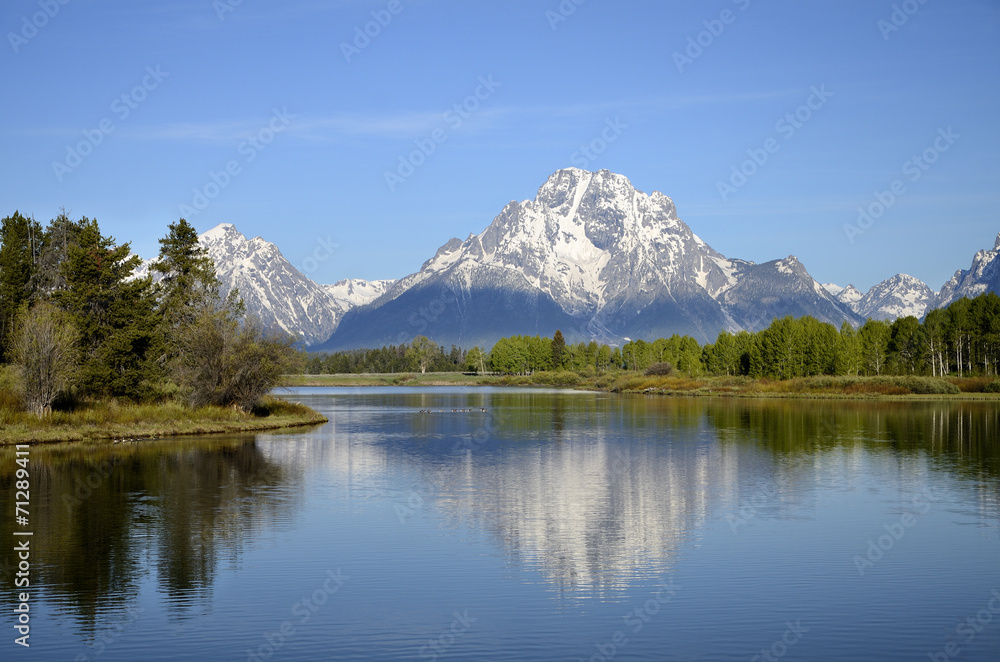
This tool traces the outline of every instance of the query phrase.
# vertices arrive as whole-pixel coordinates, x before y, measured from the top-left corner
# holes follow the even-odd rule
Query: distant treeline
[[[449,351],[443,346],[434,345],[424,336],[415,339],[413,343],[388,346],[377,349],[361,349],[325,354],[302,353],[306,374],[352,374],[375,373],[436,372],[461,372],[467,370],[466,360],[469,353],[453,344]]]
[[[467,351],[452,345],[450,352],[421,336],[412,344],[310,357],[307,364],[309,373],[368,373],[429,371],[438,372],[460,371],[528,376],[539,371],[570,370],[586,376],[616,370],[676,372],[693,377],[705,375],[751,376],[784,379],[822,375],[873,376],[885,375],[994,376],[1000,368],[1000,297],[990,292],[973,299],[959,299],[946,308],[930,311],[922,322],[914,317],[904,317],[891,322],[870,319],[857,330],[846,321],[839,329],[810,317],[774,319],[768,328],[757,332],[720,333],[715,342],[703,346],[693,337],[676,335],[651,341],[635,340],[617,348],[595,342],[567,344],[560,330],[551,338],[536,336],[513,336],[500,339],[489,351],[477,346]]]

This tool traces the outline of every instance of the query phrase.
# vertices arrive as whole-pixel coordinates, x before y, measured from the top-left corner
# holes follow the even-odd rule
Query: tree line
[[[782,379],[821,375],[862,376],[928,375],[933,376],[997,376],[1000,369],[1000,297],[990,291],[971,299],[963,298],[942,309],[931,310],[923,321],[911,316],[889,321],[870,319],[857,329],[845,321],[839,328],[811,317],[774,319],[766,329],[756,332],[721,332],[713,343],[702,345],[694,337],[677,335],[652,341],[632,340],[619,347],[593,341],[569,344],[558,329],[552,338],[521,335],[500,338],[489,351],[478,346],[467,350],[452,346],[450,353],[421,336],[413,342],[431,347],[432,361],[416,363],[414,348],[407,345],[360,350],[311,357],[308,364],[311,373],[402,372],[415,371],[422,365],[424,370],[523,375],[539,372],[567,370],[589,375],[618,370],[674,372],[692,377],[711,375]]]
[[[199,244],[196,230],[184,219],[169,225],[151,270],[159,275],[136,276],[142,260],[130,252],[130,245],[103,234],[96,219],[70,220],[64,212],[45,227],[17,212],[0,221],[0,369],[13,368],[24,407],[42,416],[61,401],[110,398],[133,402],[150,402],[179,397],[194,406],[211,404],[251,410],[275,384],[293,357],[292,338],[271,333],[247,316],[237,292],[221,295],[213,261]]]
[[[418,336],[411,343],[387,346],[377,349],[360,349],[323,354],[302,352],[302,363],[307,374],[351,374],[374,373],[440,372],[461,372],[467,369],[467,357],[469,353],[453,344],[448,351],[443,345],[436,345],[424,336]]]

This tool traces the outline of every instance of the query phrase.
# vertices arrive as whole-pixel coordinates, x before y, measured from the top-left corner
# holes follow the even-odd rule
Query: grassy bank
[[[205,407],[194,409],[172,402],[148,405],[121,404],[111,401],[87,403],[73,411],[65,412],[57,411],[42,419],[27,413],[0,407],[0,445],[31,442],[86,441],[129,439],[147,439],[167,436],[256,431],[318,424],[326,422],[326,418],[306,406],[268,397],[257,409],[249,413],[223,407]]]
[[[552,386],[613,392],[711,396],[780,397],[882,398],[921,396],[968,399],[1000,399],[1000,394],[985,392],[989,386],[997,381],[992,378],[943,378],[904,376],[862,377],[838,377],[822,376],[785,380],[755,379],[747,377],[717,377],[649,376],[634,372],[613,372],[595,376],[582,376],[574,372],[559,371],[520,376],[472,375],[457,373],[298,375],[286,377],[283,384],[287,386],[331,386],[354,387],[383,386]]]

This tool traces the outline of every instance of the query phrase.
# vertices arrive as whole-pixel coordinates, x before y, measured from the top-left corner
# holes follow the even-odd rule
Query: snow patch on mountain
[[[998,233],[993,250],[980,250],[975,255],[970,269],[956,271],[954,275],[941,289],[936,298],[936,307],[944,307],[956,300],[963,297],[972,298],[989,291],[1000,293],[1000,235]]]
[[[715,251],[679,219],[673,200],[659,192],[647,194],[636,189],[626,177],[606,171],[591,172],[570,168],[555,172],[539,189],[534,200],[510,201],[483,232],[449,240],[417,271],[391,285],[384,295],[348,315],[350,329],[332,337],[330,347],[354,346],[365,334],[365,325],[398,324],[400,337],[409,331],[402,319],[419,321],[421,327],[459,341],[474,332],[477,339],[488,337],[491,322],[498,329],[500,320],[471,319],[472,309],[490,309],[475,297],[493,297],[495,315],[510,315],[513,300],[530,301],[542,308],[526,312],[525,325],[548,325],[556,313],[541,301],[552,301],[561,313],[575,320],[572,334],[576,339],[642,337],[653,334],[688,333],[712,341],[721,329],[763,328],[777,314],[811,314],[824,321],[859,323],[857,316],[816,282],[794,256],[762,265],[729,258]],[[449,308],[422,318],[423,312],[442,306],[433,299],[458,301]]]
[[[373,301],[384,294],[396,281],[392,280],[381,280],[369,281],[358,279],[345,279],[330,285],[323,285],[324,290],[333,297],[342,313],[356,306],[365,305]]]
[[[919,319],[932,307],[935,299],[935,293],[922,281],[906,274],[897,274],[871,288],[855,305],[855,309],[862,317],[892,321],[901,317],[913,316]]]

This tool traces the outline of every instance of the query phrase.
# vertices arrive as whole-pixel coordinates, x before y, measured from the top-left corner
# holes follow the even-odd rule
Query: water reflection
[[[38,587],[56,614],[72,619],[84,632],[92,631],[110,615],[127,611],[143,583],[152,577],[172,616],[181,618],[211,610],[213,582],[222,560],[236,566],[243,546],[266,528],[282,525],[297,498],[293,473],[262,456],[252,437],[222,440],[194,439],[113,447],[84,445],[34,446],[30,453],[31,473],[32,587]],[[14,512],[13,474],[0,477],[0,510]],[[6,605],[13,593],[13,558],[5,566],[0,601]],[[11,518],[0,518],[0,539],[12,540]],[[2,467],[14,466],[12,448],[0,451]]]
[[[414,392],[403,389],[380,393],[340,394],[332,406],[326,394],[312,403],[332,418],[322,445],[301,440],[292,451],[280,444],[269,457],[295,458],[296,467],[322,466],[340,475],[347,486],[345,498],[399,497],[398,475],[416,472],[412,492],[429,499],[447,526],[491,533],[510,563],[536,567],[558,593],[607,599],[674,567],[685,548],[695,545],[707,520],[723,520],[737,531],[749,505],[753,518],[813,519],[819,488],[847,489],[864,466],[894,480],[907,494],[918,495],[935,470],[961,477],[976,494],[977,517],[994,527],[1000,516],[997,472],[1000,449],[993,435],[1000,421],[1000,409],[995,404],[968,402],[874,403],[866,402],[729,400],[506,391]]]
[[[637,586],[674,571],[697,546],[707,526],[738,527],[745,519],[815,519],[820,490],[853,489],[853,476],[873,472],[915,494],[938,473],[960,482],[973,496],[964,507],[997,539],[1000,519],[1000,406],[981,402],[928,402],[910,403],[728,400],[535,391],[402,389],[394,390],[300,392],[295,397],[326,413],[331,423],[313,430],[232,438],[171,440],[136,446],[60,446],[32,448],[31,516],[34,552],[33,582],[43,586],[43,601],[86,633],[129,607],[142,586],[152,581],[173,620],[210,613],[218,574],[238,569],[244,549],[272,531],[296,527],[295,515],[321,483],[324,498],[377,501],[416,492],[423,512],[449,528],[487,534],[508,565],[535,571],[556,594],[582,599],[615,600]],[[14,512],[13,449],[0,449],[0,512]],[[8,556],[0,591],[0,602],[6,609],[13,594],[12,560]],[[11,518],[0,518],[0,539],[12,540]]]

